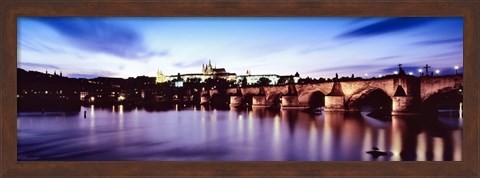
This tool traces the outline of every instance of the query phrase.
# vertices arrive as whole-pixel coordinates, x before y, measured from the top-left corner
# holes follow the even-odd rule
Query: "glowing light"
[[[380,74],[377,76],[382,77],[384,76]]]
[[[118,101],[122,101],[126,99],[125,98],[124,96],[119,96],[118,99]]]
[[[420,73],[424,71],[422,69],[418,69],[418,73],[419,71]]]
[[[92,96],[91,98],[90,96],[90,101],[92,101],[92,103],[95,99],[96,98]]]
[[[454,66],[454,69],[457,70],[459,69],[459,66]]]
[[[409,75],[413,75],[413,72],[409,72]]]
[[[398,71],[395,71],[392,73],[397,74],[398,74]]]
[[[438,69],[434,71],[436,72],[434,73],[439,74],[440,72],[440,70]]]

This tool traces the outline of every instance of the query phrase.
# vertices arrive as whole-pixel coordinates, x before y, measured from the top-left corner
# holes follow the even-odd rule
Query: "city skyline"
[[[432,66],[431,71],[439,70],[444,74],[455,74],[454,66],[459,66],[458,73],[463,71],[463,18],[340,18],[336,17],[262,18],[225,17],[191,18],[172,17],[152,18],[61,18],[43,17],[29,18],[23,17],[18,19],[18,67],[28,70],[45,71],[62,71],[64,76],[77,78],[118,77],[123,78],[139,76],[155,76],[158,69],[169,75],[192,73],[200,73],[202,65],[210,60],[217,67],[242,76],[248,70],[255,74],[268,74],[291,75],[298,71],[302,77],[322,78],[331,78],[337,73],[341,76],[363,76],[367,74],[372,77],[393,74],[397,64],[401,62],[406,72],[418,74],[417,70],[428,64]]]

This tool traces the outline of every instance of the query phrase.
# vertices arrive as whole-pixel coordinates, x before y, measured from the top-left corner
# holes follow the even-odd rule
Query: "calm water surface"
[[[27,112],[18,113],[17,125],[18,129],[18,160],[108,160],[181,161],[367,161],[376,160],[381,161],[424,160],[440,161],[444,160],[455,161],[462,161],[462,121],[458,110],[448,110],[440,112],[439,117],[432,119],[417,117],[394,117],[389,121],[382,121],[368,117],[365,112],[358,114],[348,114],[340,112],[329,112],[318,115],[305,113],[298,110],[237,109],[225,110],[212,110],[201,107],[181,108],[177,107],[167,111],[148,111],[138,108],[125,110],[123,106],[113,106],[109,109],[92,107],[82,107],[80,112],[69,113],[57,112],[53,113]],[[375,158],[365,152],[371,150],[373,145],[384,151],[390,151],[392,155]],[[85,119],[83,111],[87,111]]]

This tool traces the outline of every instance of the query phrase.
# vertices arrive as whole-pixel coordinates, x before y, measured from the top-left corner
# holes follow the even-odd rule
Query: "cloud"
[[[417,27],[424,25],[432,21],[432,18],[418,18],[404,17],[399,18],[393,18],[385,20],[371,24],[358,28],[349,31],[341,34],[336,37],[339,38],[349,38],[364,37],[368,37],[380,35],[390,33],[408,30]]]
[[[384,60],[393,59],[397,59],[401,56],[385,56],[383,57],[374,58],[371,60]]]
[[[349,66],[341,66],[337,67],[323,68],[316,69],[308,72],[306,73],[324,72],[336,72],[341,73],[347,71],[355,71],[362,70],[370,68],[375,68],[379,66],[375,65],[351,65]]]
[[[339,48],[345,48],[347,44],[348,45],[353,43],[359,41],[358,39],[350,39],[348,40],[339,42],[336,44],[331,44],[323,46],[315,46],[313,45],[306,48],[300,51],[301,54],[306,54],[314,52],[324,51],[329,50],[333,50]]]
[[[86,58],[85,56],[77,52],[67,50],[56,45],[40,43],[32,40],[30,40],[27,38],[20,38],[18,44],[20,53],[24,50],[35,51],[33,52],[43,53],[43,52],[59,54],[66,54],[77,57],[78,59],[82,59]]]
[[[73,78],[85,78],[90,79],[100,77],[111,77],[116,75],[118,74],[113,72],[107,71],[85,71],[87,72],[79,73],[75,73],[69,74],[66,76]]]
[[[409,72],[413,72],[414,75],[417,75],[418,73],[418,69],[426,70],[422,67],[425,67],[423,66],[418,65],[420,66],[403,65],[402,68],[408,75]],[[392,67],[381,69],[381,72],[387,74],[393,74],[394,71],[398,71],[398,66],[396,67]],[[431,67],[429,70],[430,71],[432,71]]]
[[[203,64],[206,64],[205,60],[198,60],[191,62],[187,63],[183,62],[178,62],[172,65],[179,68],[199,67]]]
[[[461,43],[463,42],[463,38],[449,38],[451,39],[434,40],[430,40],[422,41],[414,43],[412,44],[415,45],[431,45],[446,44],[457,43]]]
[[[37,68],[54,69],[61,69],[58,67],[53,65],[45,64],[34,63],[24,62],[20,62],[18,67],[21,68]]]
[[[459,56],[463,55],[463,51],[450,51],[452,52],[448,52],[437,54],[426,56],[426,58],[433,58],[446,57],[455,56]]]
[[[94,18],[63,18],[41,17],[39,18],[32,18],[52,28],[69,41],[74,46],[83,50],[94,52],[99,52],[108,54],[127,59],[142,59],[154,56],[164,56],[169,53],[166,51],[151,51],[145,47],[142,36],[133,29],[128,28],[110,23],[102,19]]]

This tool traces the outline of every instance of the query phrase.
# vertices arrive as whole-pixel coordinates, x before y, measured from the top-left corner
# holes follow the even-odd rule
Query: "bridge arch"
[[[421,78],[421,84],[420,82],[421,87],[420,92],[420,98],[423,103],[425,101],[429,98],[439,92],[442,92],[440,93],[451,91],[449,90],[462,89],[463,87],[463,77],[461,76],[447,76],[443,77],[429,77]]]
[[[393,101],[391,96],[389,96],[387,92],[384,89],[375,87],[371,87],[360,91],[357,93],[351,96],[347,101],[347,106],[350,108],[359,108],[363,106],[367,106],[382,107],[391,110]]]
[[[444,87],[440,89],[436,90],[432,92],[425,93],[421,98],[422,102],[425,102],[435,96],[440,94],[446,94],[452,92],[458,92],[463,91],[463,86],[456,86],[452,87]]]
[[[319,108],[317,107],[325,106],[325,99],[326,93],[323,92],[319,90],[311,90],[313,91],[303,92],[299,95],[299,101],[302,105],[314,108]]]
[[[425,107],[432,107],[435,109],[444,108],[459,107],[460,102],[462,102],[463,98],[463,88],[461,87],[458,88],[454,87],[446,87],[436,91],[438,92],[431,93],[425,96],[425,98],[422,98],[422,102]]]
[[[228,105],[229,101],[229,98],[227,94],[225,93],[213,93],[210,98],[210,104],[214,105],[215,106],[221,106]]]
[[[243,103],[247,105],[248,106],[252,106],[253,99],[252,99],[254,95],[253,93],[247,93],[243,95]]]
[[[283,95],[285,95],[284,93],[280,92],[277,92],[268,94],[267,95],[266,97],[267,103],[271,103],[274,106],[280,106],[281,102],[281,99]]]

